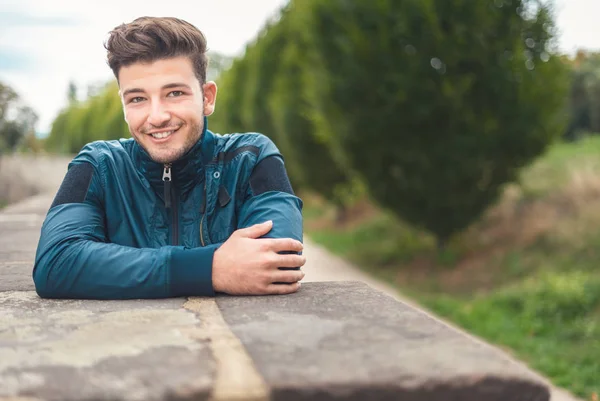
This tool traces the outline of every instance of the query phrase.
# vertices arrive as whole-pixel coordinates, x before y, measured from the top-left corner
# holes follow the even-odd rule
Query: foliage
[[[585,131],[600,132],[600,53],[590,53],[579,51],[575,59],[570,74],[569,110],[570,120],[565,135],[566,139],[571,140],[575,139]]]
[[[336,164],[323,140],[316,135],[314,126],[309,116],[310,105],[305,98],[303,87],[308,72],[303,62],[303,55],[309,50],[308,45],[300,33],[303,28],[296,23],[293,6],[282,9],[278,20],[266,26],[255,41],[248,46],[244,56],[235,60],[230,69],[223,73],[219,81],[219,94],[216,113],[211,117],[211,127],[221,132],[238,132],[251,131],[260,132],[271,138],[283,154],[288,173],[295,189],[313,189],[338,204],[343,204],[346,191],[340,191],[340,186],[352,187],[348,173]]]
[[[236,132],[243,132],[246,130],[242,118],[242,99],[241,95],[246,79],[247,63],[244,58],[237,58],[232,61],[231,67],[216,80],[218,87],[218,92],[216,105],[214,113],[209,118],[209,125],[210,129],[217,133]]]
[[[317,106],[319,122],[332,140],[331,148],[342,150],[341,158],[361,175],[374,199],[410,223],[430,230],[443,242],[478,218],[486,208],[496,200],[503,184],[516,179],[519,169],[543,152],[560,131],[561,122],[559,118],[564,98],[564,65],[552,53],[552,19],[548,8],[533,1],[485,2],[433,0],[373,1],[314,0],[305,3],[305,29],[315,53],[311,60],[313,81],[310,98]]]
[[[299,177],[302,187],[319,193],[342,209],[353,200],[351,191],[358,186],[349,173],[335,160],[326,142],[326,134],[319,132],[311,116],[314,111],[306,93],[311,71],[306,55],[310,53],[310,46],[302,32],[304,28],[303,21],[295,15],[295,6],[291,5],[280,21],[282,25],[286,27],[287,43],[280,53],[278,63],[278,74],[273,77],[273,90],[268,100],[269,111],[276,130],[280,136],[279,140],[287,154],[293,177]]]
[[[0,153],[9,152],[16,150],[26,136],[34,135],[35,129],[35,124],[37,123],[38,117],[32,108],[23,104],[18,94],[9,86],[0,82]]]
[[[77,153],[85,144],[97,140],[103,140],[118,139],[129,135],[128,127],[124,119],[121,103],[118,93],[117,83],[108,83],[98,93],[82,102],[78,102],[72,96],[70,105],[57,116],[53,122],[51,130],[46,142],[46,146],[49,150],[61,153]],[[72,94],[71,86],[68,94]]]

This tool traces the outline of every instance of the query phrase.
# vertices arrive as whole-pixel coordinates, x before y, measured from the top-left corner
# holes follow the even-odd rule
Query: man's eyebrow
[[[183,87],[188,89],[191,90],[190,86],[184,83],[179,83],[175,82],[177,83],[171,83],[164,85],[161,89],[179,88]],[[122,96],[124,97],[130,94],[135,93],[142,93],[146,92],[143,89],[139,88],[132,88],[124,91]]]
[[[184,83],[171,83],[163,86],[162,89],[166,89],[179,87],[183,87],[188,89],[191,90],[191,87],[188,85]]]
[[[144,90],[140,88],[132,88],[124,91],[122,95],[124,97],[132,93],[144,93]]]

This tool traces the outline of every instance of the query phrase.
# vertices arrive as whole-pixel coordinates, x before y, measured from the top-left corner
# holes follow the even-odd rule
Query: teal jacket
[[[199,142],[183,157],[169,166],[156,163],[133,139],[94,142],[85,146],[69,165],[67,173],[42,226],[33,273],[37,294],[46,298],[124,299],[214,295],[212,283],[212,264],[214,252],[237,229],[272,220],[273,228],[265,237],[292,238],[302,241],[302,200],[294,194],[286,174],[282,156],[272,141],[258,133],[218,135],[206,129],[207,123],[205,118],[205,129]]]

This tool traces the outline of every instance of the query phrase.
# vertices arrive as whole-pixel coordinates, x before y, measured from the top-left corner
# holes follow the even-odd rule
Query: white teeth
[[[173,131],[169,131],[167,132],[157,133],[153,133],[152,136],[157,139],[161,139],[165,138],[169,136],[173,133]]]

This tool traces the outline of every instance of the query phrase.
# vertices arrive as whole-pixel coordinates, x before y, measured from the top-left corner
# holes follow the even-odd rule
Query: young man
[[[202,33],[192,25],[179,19],[143,17],[115,28],[107,41],[108,62],[118,82],[126,121],[133,138],[116,141],[100,141],[86,145],[72,162],[43,224],[33,274],[37,292],[41,297],[115,299],[214,295],[216,291],[231,294],[285,294],[297,291],[304,274],[299,268],[306,262],[302,252],[302,202],[293,192],[280,154],[269,138],[257,133],[217,135],[207,129],[207,117],[214,112],[217,88],[214,82],[206,82],[206,42]]]

